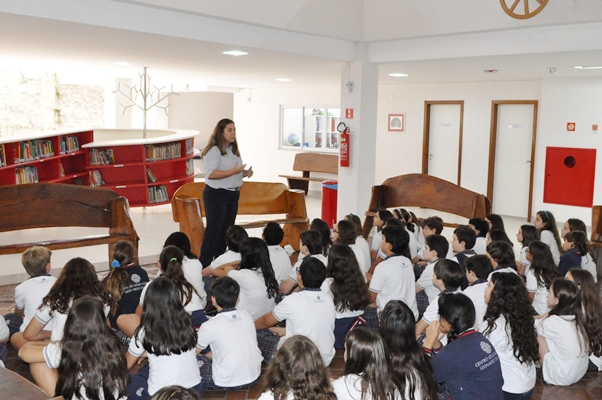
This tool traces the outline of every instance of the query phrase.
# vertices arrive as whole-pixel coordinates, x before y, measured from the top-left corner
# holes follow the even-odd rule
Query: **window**
[[[336,107],[317,107],[313,106],[287,107],[283,106],[281,109],[281,119],[280,148],[287,149],[295,149],[329,151],[338,151],[339,145],[339,133],[336,128],[340,121],[340,108]]]

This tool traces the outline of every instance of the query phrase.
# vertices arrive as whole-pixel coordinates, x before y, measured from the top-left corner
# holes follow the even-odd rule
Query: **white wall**
[[[243,160],[248,166],[252,166],[255,174],[253,181],[278,182],[286,183],[286,179],[277,177],[281,174],[301,174],[292,170],[295,150],[282,150],[278,149],[280,126],[280,106],[325,105],[331,104],[336,105],[340,104],[340,86],[325,86],[321,87],[281,89],[261,89],[245,90],[234,95],[234,118],[237,128],[237,138]],[[311,183],[310,190],[321,190],[319,183]]]
[[[169,129],[191,129],[199,131],[199,135],[195,137],[195,141],[194,146],[199,149],[203,149],[206,145],[209,138],[216,124],[221,118],[233,118],[233,95],[229,93],[193,92],[179,92],[179,96],[175,95],[170,96],[169,100],[171,104],[169,108]]]

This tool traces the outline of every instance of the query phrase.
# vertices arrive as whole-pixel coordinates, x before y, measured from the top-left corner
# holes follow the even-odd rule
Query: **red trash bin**
[[[337,222],[337,205],[338,181],[322,181],[322,207],[321,218],[332,228]]]

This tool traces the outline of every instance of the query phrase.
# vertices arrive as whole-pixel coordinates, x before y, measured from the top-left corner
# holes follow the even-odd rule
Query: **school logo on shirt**
[[[131,281],[135,283],[139,283],[141,281],[141,277],[137,274],[132,274],[131,277]]]
[[[492,350],[491,346],[485,342],[483,341],[481,341],[480,344],[481,349],[488,354],[490,354]]]

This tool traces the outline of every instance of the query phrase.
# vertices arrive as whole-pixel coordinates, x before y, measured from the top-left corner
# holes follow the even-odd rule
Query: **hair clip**
[[[120,266],[120,262],[115,259],[113,259],[111,263],[111,267],[114,268],[119,268]]]
[[[177,262],[178,261],[176,257],[174,257],[170,259],[170,263],[172,261],[176,261]]]

